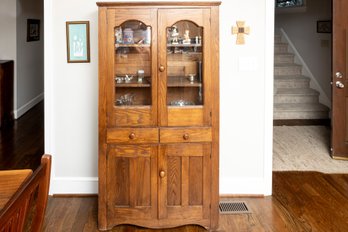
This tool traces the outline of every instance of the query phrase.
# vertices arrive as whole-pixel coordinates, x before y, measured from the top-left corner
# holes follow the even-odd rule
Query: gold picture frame
[[[70,63],[89,63],[90,61],[90,36],[89,21],[67,21],[66,24],[67,47],[67,62]]]

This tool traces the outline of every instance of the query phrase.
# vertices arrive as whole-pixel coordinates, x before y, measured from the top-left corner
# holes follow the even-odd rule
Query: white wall
[[[14,82],[16,79],[16,68],[17,64],[16,59],[16,7],[16,1],[10,0],[1,0],[0,3],[0,56],[0,60],[14,60]],[[16,100],[16,96],[14,96],[14,103]],[[14,87],[14,93],[16,90]]]
[[[277,14],[275,18],[275,23],[277,28],[283,28],[305,62],[323,91],[327,98],[331,100],[331,58],[332,44],[331,33],[329,34],[317,33],[317,20],[331,20],[332,10],[331,5],[333,0],[307,0],[307,8],[306,12]],[[322,43],[326,43],[328,46],[322,46]]]
[[[266,0],[223,0],[220,10],[220,50],[221,58],[220,62],[221,96],[221,119],[220,182],[220,194],[271,194],[272,148],[273,50],[274,2]],[[53,155],[53,165],[51,187],[51,194],[66,193],[97,193],[97,145],[98,130],[97,126],[98,109],[97,102],[98,82],[97,7],[95,1],[73,0],[45,0],[46,39],[45,52],[48,56],[45,60],[46,95],[45,110],[46,120],[45,127],[45,150]],[[72,20],[90,20],[91,38],[91,63],[83,64],[67,64],[66,59],[66,45],[65,22]],[[246,37],[246,45],[235,45],[236,36],[231,36],[231,28],[237,20],[245,20],[247,25],[251,27],[251,34]]]
[[[43,99],[44,85],[44,75],[43,73],[44,69],[43,65],[44,61],[43,48],[44,50],[43,29],[43,0],[17,0],[17,67],[16,90],[15,117],[18,118],[33,106]],[[35,41],[27,42],[27,19],[40,19],[40,41]]]
[[[0,3],[0,32],[1,30],[0,39],[0,59],[3,60],[15,60],[16,56],[16,2],[12,0],[1,0]]]

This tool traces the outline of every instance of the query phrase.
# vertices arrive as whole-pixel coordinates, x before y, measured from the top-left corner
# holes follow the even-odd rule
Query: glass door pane
[[[203,36],[203,29],[190,21],[180,21],[166,29],[167,35],[167,106],[185,107],[203,105],[203,72],[202,62],[203,56],[202,52]]]
[[[148,106],[152,104],[151,99],[151,27],[137,20],[129,20],[115,28],[115,73],[114,77],[115,81],[115,97],[114,101],[116,107]]]

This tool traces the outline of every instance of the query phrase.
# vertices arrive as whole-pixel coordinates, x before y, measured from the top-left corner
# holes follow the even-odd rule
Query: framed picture
[[[330,20],[327,20],[323,21],[317,21],[317,33],[332,33],[332,21]]]
[[[27,19],[27,42],[35,41],[39,41],[40,39],[40,20],[38,19]]]
[[[90,62],[90,58],[89,25],[89,21],[67,21],[66,24],[67,46],[67,62],[70,63],[85,63]]]

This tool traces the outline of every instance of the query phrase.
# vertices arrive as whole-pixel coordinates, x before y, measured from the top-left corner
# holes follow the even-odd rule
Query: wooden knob
[[[159,176],[162,178],[166,177],[165,176],[165,171],[161,170],[163,171],[160,171]]]
[[[135,133],[133,132],[129,134],[129,139],[133,140],[135,137]]]
[[[184,140],[188,140],[189,138],[189,134],[185,133],[183,136],[183,138]]]
[[[160,65],[159,70],[160,72],[164,72],[165,71],[165,67],[162,65]]]

